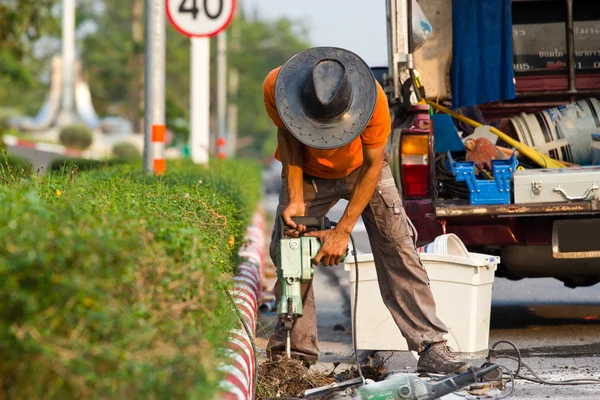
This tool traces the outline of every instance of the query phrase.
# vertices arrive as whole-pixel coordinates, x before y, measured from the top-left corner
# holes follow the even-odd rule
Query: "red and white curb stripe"
[[[226,374],[221,386],[223,390],[220,398],[226,400],[253,400],[255,371],[254,366],[255,355],[252,348],[252,341],[255,335],[258,305],[262,290],[261,281],[265,244],[263,215],[259,210],[254,216],[245,236],[247,243],[238,253],[245,259],[240,264],[236,275],[234,279],[235,283],[232,296],[246,324],[249,328],[253,337],[249,337],[245,329],[241,326],[229,332],[228,354],[229,363],[219,368]]]
[[[73,157],[93,159],[99,159],[100,156],[89,151],[84,151],[67,147],[57,144],[28,140],[9,135],[3,135],[4,143],[8,146],[29,148],[40,151],[45,152],[67,155]]]

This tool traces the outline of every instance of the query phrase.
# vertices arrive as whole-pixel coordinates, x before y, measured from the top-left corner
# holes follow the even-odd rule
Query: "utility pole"
[[[165,6],[163,0],[145,0],[145,56],[144,107],[145,112],[144,125],[144,172],[154,171],[158,174],[164,173],[164,154],[165,108],[165,71],[166,37]]]
[[[226,124],[227,92],[227,35],[226,31],[222,31],[217,37],[217,127],[218,131],[217,146],[217,155],[220,159],[225,157],[226,133],[227,129]]]
[[[64,125],[74,123],[74,75],[75,53],[75,0],[63,0],[62,5],[62,52],[63,74],[63,81],[61,111],[59,114],[59,124]]]
[[[237,101],[239,81],[239,74],[236,66],[231,67],[229,79],[229,98],[227,114],[228,122],[229,141],[228,152],[228,157],[233,158],[235,157],[237,148],[238,110]],[[240,46],[240,26],[238,21],[231,28],[232,32],[231,45],[230,49],[233,54],[239,54]]]

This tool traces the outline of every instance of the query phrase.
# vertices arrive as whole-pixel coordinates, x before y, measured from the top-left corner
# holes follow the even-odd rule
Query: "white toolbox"
[[[515,204],[531,203],[545,203],[562,202],[592,200],[597,199],[600,187],[600,166],[585,166],[587,167],[569,168],[535,169],[529,170],[517,170],[514,174],[514,187],[513,191]]]
[[[419,255],[430,279],[430,285],[436,305],[436,314],[448,327],[449,333],[446,337],[449,346],[465,357],[475,357],[487,354],[489,335],[493,280],[500,258],[496,256],[472,253],[466,257],[421,253]],[[381,297],[376,270],[372,254],[357,254],[359,273],[359,291],[355,334],[358,350],[408,351],[408,346]],[[354,308],[354,292],[356,279],[354,261],[353,257],[347,257],[344,268],[349,272],[349,278],[351,293],[351,304]]]

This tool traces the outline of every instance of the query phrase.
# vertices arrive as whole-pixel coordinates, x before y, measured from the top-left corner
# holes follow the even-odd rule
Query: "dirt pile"
[[[256,398],[258,400],[266,400],[274,398],[286,397],[291,398],[299,398],[304,394],[305,390],[325,386],[337,382],[342,382],[359,377],[356,366],[336,373],[335,369],[336,365],[331,372],[319,372],[311,371],[301,360],[287,359],[282,360],[273,362],[267,361],[258,366],[258,384]],[[381,381],[387,372],[383,366],[373,365],[362,365],[361,369],[365,379],[371,379],[375,381]]]
[[[293,359],[283,359],[279,361],[268,361],[259,365],[258,374],[258,380],[256,400],[266,400],[272,398],[288,396],[295,397],[301,397],[305,390],[328,385],[336,381],[333,377],[326,374],[309,371],[302,361]]]
[[[361,369],[364,379],[370,379],[377,382],[383,380],[387,371],[381,366],[362,365]],[[359,377],[358,370],[354,367],[350,368],[334,376],[337,382],[341,382],[353,379]]]

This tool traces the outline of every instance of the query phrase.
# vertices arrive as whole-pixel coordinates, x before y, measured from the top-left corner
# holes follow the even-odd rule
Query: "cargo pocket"
[[[384,187],[382,188],[377,188],[373,198],[370,203],[374,217],[375,222],[381,235],[388,239],[392,239],[396,240],[405,238],[411,236],[411,231],[407,224],[406,215],[402,201],[395,187]]]

